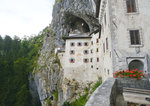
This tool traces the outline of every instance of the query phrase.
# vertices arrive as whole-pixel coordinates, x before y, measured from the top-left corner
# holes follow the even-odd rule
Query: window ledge
[[[131,45],[128,47],[132,48],[141,47],[145,46],[142,44],[140,45]]]
[[[138,12],[128,12],[130,13],[126,12],[126,15],[136,15],[140,13]]]

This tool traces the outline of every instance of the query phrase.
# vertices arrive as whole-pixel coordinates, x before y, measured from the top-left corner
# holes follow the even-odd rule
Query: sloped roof
[[[79,34],[69,34],[69,36],[65,37],[62,38],[64,39],[84,39],[91,38],[93,37],[89,36],[89,33],[81,33]]]

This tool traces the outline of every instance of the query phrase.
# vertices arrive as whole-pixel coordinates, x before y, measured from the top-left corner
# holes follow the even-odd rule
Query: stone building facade
[[[81,33],[76,34],[78,33],[74,34],[69,34],[69,36],[68,37],[64,37],[66,43],[65,44],[65,51],[63,60],[64,64],[64,77],[71,80],[73,79],[79,82],[88,83],[94,81],[94,82],[98,80],[98,77],[100,77],[100,70],[99,65],[100,61],[99,56],[99,45],[100,43],[98,37],[96,37],[97,35],[90,35],[89,37],[89,33],[85,33],[81,34]],[[94,36],[95,36],[95,37],[91,37]]]
[[[134,69],[136,68],[140,70],[142,70],[147,74],[149,74],[150,70],[150,58],[149,60],[150,54],[150,47],[149,43],[150,37],[149,32],[150,34],[150,26],[149,28],[150,22],[150,15],[148,11],[150,8],[150,4],[149,0],[143,0],[145,1],[137,0],[101,0],[100,7],[99,17],[99,21],[101,26],[101,36],[100,40],[101,44],[101,50],[99,51],[103,51],[100,58],[102,59],[102,64],[103,62],[102,68],[102,72],[103,78],[104,80],[109,77],[111,76],[112,78],[112,73],[118,70],[130,69]]]
[[[102,76],[103,80],[105,80],[109,77],[112,77],[114,72],[118,70],[134,69],[143,70],[146,74],[150,74],[150,47],[149,43],[150,37],[149,32],[150,34],[150,28],[148,27],[150,24],[150,14],[148,14],[149,7],[150,3],[148,0],[143,1],[135,0],[119,0],[121,1],[114,0],[108,1],[110,0],[98,0],[99,6],[99,12],[96,12],[96,15],[99,20],[100,28],[100,35],[99,32],[90,34],[84,33],[83,34],[79,33],[71,34],[65,38],[66,42],[65,47],[65,51],[63,60],[64,68],[64,76],[70,79],[76,79],[79,81],[95,81],[97,78],[97,76]],[[73,41],[76,46],[70,46]],[[89,46],[83,46],[86,41]],[[78,46],[78,43],[81,43],[81,46]],[[84,54],[85,51],[88,54]]]

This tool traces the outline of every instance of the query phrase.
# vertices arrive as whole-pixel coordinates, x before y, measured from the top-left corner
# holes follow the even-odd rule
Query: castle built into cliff
[[[93,82],[97,81],[98,77],[102,77],[103,81],[107,80],[109,78],[113,77],[113,73],[118,70],[128,70],[126,69],[132,70],[134,69],[143,70],[145,74],[150,74],[150,43],[149,45],[150,37],[150,15],[148,11],[150,8],[150,4],[149,0],[143,0],[145,1],[137,0],[97,0],[96,16],[99,20],[99,29],[96,29],[90,33],[89,30],[84,29],[89,26],[84,26],[84,22],[79,23],[82,25],[70,30],[69,36],[64,37],[65,43],[65,52],[58,53],[60,58],[63,65],[64,73],[64,77],[68,79],[73,79],[83,83]],[[144,97],[145,99],[144,93],[141,97],[134,100],[130,100],[127,98],[133,99],[132,95],[124,95],[126,105],[119,105],[122,106],[130,106],[134,103],[136,104],[133,106],[149,106],[150,102],[144,102]],[[141,98],[143,101],[138,102]],[[146,105],[139,105],[141,104],[148,104]]]

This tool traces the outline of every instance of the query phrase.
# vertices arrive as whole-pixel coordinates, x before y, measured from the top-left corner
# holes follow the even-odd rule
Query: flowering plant
[[[142,77],[146,77],[148,75],[144,74],[144,72],[142,70],[138,71],[138,69],[134,69],[136,70],[123,70],[115,71],[117,72],[113,73],[113,77],[116,78],[121,77],[122,78],[126,77],[133,78],[140,80]]]

